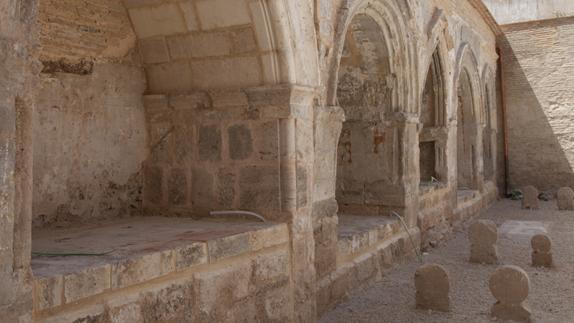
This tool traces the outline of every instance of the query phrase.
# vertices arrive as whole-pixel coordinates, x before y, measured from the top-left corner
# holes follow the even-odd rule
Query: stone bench
[[[138,217],[109,221],[96,225],[83,225],[69,228],[39,229],[34,232],[33,251],[56,254],[65,253],[106,253],[99,256],[48,256],[35,254],[32,259],[32,267],[34,275],[34,308],[36,312],[59,312],[58,308],[79,302],[88,303],[100,294],[126,290],[135,291],[152,281],[169,285],[170,281],[190,277],[195,280],[202,280],[194,274],[196,268],[208,276],[212,267],[216,270],[222,261],[230,271],[237,267],[257,268],[257,261],[275,262],[277,268],[266,264],[261,266],[279,272],[283,269],[286,283],[289,279],[289,263],[288,228],[286,224],[250,222],[239,220],[235,221],[197,220],[186,218]],[[275,279],[262,271],[257,279],[263,281]],[[257,255],[262,249],[271,250],[269,255]],[[249,283],[252,275],[248,273]],[[276,261],[278,256],[283,261]]]

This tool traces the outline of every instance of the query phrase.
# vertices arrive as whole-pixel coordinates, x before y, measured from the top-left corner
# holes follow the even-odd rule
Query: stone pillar
[[[313,205],[314,139],[313,118],[313,101],[315,97],[314,89],[304,87],[283,85],[250,89],[246,91],[250,108],[270,117],[273,116],[279,119],[279,176],[276,181],[280,184],[280,208],[272,219],[290,223],[291,243],[291,269],[293,292],[293,320],[297,322],[312,322],[316,320],[316,287],[315,248],[312,215]]]
[[[30,103],[29,96],[32,78],[32,59],[28,51],[28,40],[31,34],[33,2],[13,1],[0,10],[0,19],[2,26],[0,30],[0,316],[4,322],[27,322],[32,320],[31,270],[30,266],[31,244],[32,167],[32,115],[33,107]]]
[[[315,159],[314,172],[313,195],[313,210],[312,214],[315,244],[315,265],[318,281],[336,269],[336,264],[338,248],[338,204],[336,200],[337,158],[337,149],[343,122],[345,118],[342,108],[335,106],[333,107],[316,107],[314,133],[315,142],[314,155],[320,157]]]
[[[419,173],[419,155],[418,144],[419,140],[418,123],[418,117],[416,114],[396,113],[394,115],[386,116],[385,120],[390,120],[390,124],[387,128],[389,133],[395,133],[394,143],[398,149],[393,150],[392,160],[389,165],[394,165],[390,171],[394,173],[390,174],[393,184],[391,189],[395,191],[392,200],[387,201],[389,211],[395,211],[403,216],[409,228],[416,227],[418,218],[418,203],[420,178]],[[386,141],[387,146],[392,143]]]

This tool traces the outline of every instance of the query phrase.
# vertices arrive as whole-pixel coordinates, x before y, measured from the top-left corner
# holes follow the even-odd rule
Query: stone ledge
[[[393,266],[406,257],[413,256],[414,254],[408,234],[403,231],[371,246],[371,248],[353,258],[343,263],[339,263],[337,270],[328,275],[317,283],[317,310],[319,318],[324,313],[343,299],[351,291],[381,279]],[[417,245],[417,249],[420,242],[420,232],[418,228],[412,228],[409,232]]]
[[[346,215],[339,215],[338,250],[338,264],[353,258],[354,256],[404,231],[399,220],[397,219],[384,216],[368,216]]]
[[[189,270],[201,265],[212,265],[229,258],[235,257],[288,243],[288,229],[286,224],[268,223],[258,223],[242,221],[217,221],[176,218],[145,217],[109,221],[99,225],[85,225],[67,229],[39,229],[34,235],[34,251],[50,253],[106,253],[100,256],[33,256],[32,267],[35,276],[34,285],[34,307],[36,311],[43,311],[72,303],[107,292],[122,289],[172,274]]]

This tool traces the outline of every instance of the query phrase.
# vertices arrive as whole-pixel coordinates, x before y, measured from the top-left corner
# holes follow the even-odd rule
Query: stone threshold
[[[196,220],[188,218],[148,217],[133,217],[123,219],[104,221],[98,224],[81,225],[68,228],[45,228],[35,230],[33,236],[33,252],[59,254],[63,253],[84,254],[104,254],[99,256],[53,256],[33,255],[32,260],[32,269],[34,276],[34,311],[40,312],[79,302],[84,299],[112,291],[120,290],[188,270],[192,268],[220,263],[228,259],[287,243],[290,239],[287,224],[222,220]]]

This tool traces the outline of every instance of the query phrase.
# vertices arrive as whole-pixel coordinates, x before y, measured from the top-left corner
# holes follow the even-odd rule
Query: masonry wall
[[[32,47],[31,27],[35,10],[34,2],[29,1],[1,1],[0,6],[0,314],[4,322],[31,322],[32,297],[31,292],[30,253],[31,197],[31,131],[32,127],[31,118],[33,107],[31,100],[32,74],[34,70],[34,61],[30,54]]]
[[[518,22],[523,22],[536,20],[551,19],[574,15],[574,3],[570,0],[482,0],[486,5],[500,24],[506,24]]]
[[[88,2],[53,0],[39,2],[37,21],[39,29],[37,58],[41,63],[41,70],[34,92],[34,103],[36,107],[34,133],[34,198],[33,202],[34,222],[36,226],[95,218],[126,216],[140,213],[142,198],[142,163],[148,155],[147,135],[142,97],[146,87],[145,75],[140,63],[140,56],[136,48],[136,41],[127,12],[120,0],[97,0]]]
[[[574,92],[571,87],[574,82],[574,64],[570,58],[574,50],[574,17],[538,22],[532,22],[505,26],[505,38],[501,43],[503,60],[504,96],[507,108],[510,188],[519,188],[529,185],[534,185],[540,190],[554,191],[563,186],[574,186],[574,130],[572,126],[574,122]]]

